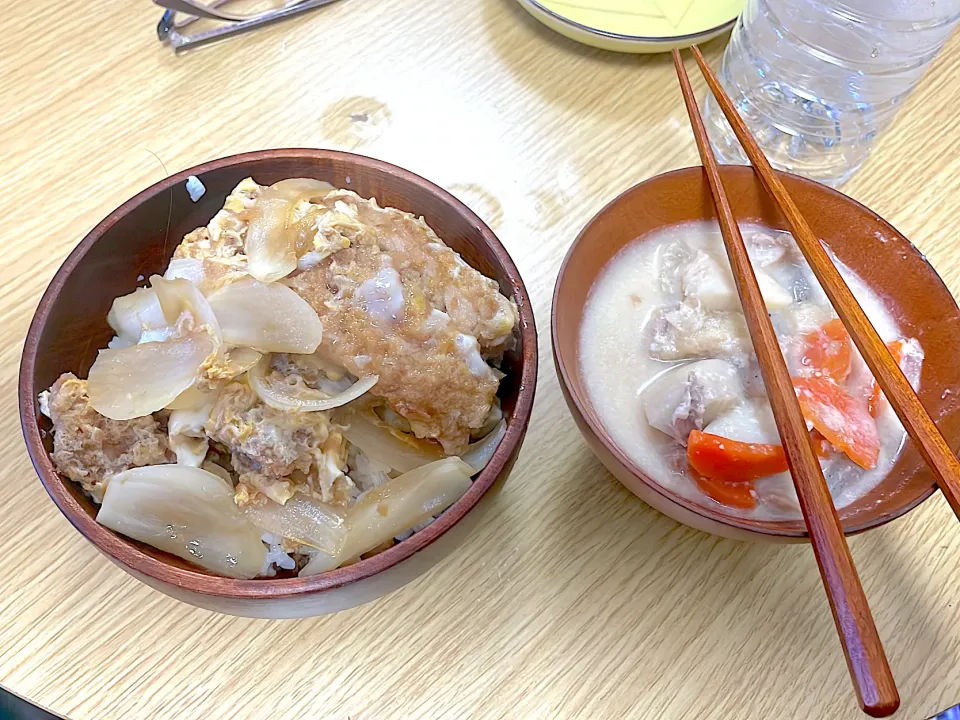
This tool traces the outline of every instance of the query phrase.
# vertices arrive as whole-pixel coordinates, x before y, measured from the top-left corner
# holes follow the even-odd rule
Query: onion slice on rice
[[[222,340],[221,326],[210,304],[195,285],[188,280],[180,278],[170,280],[154,274],[150,279],[151,285],[156,294],[167,321],[171,326],[176,325],[178,320],[185,311],[193,317],[195,328],[206,325],[217,342],[218,350]]]
[[[264,504],[252,504],[244,507],[242,511],[248,519],[261,529],[288,539],[334,554],[339,552],[346,538],[347,530],[345,511],[301,494],[296,494],[283,505],[268,499]]]
[[[246,373],[250,386],[265,404],[277,410],[300,412],[312,412],[328,410],[342,406],[359,398],[375,386],[379,379],[377,375],[365,376],[342,392],[332,397],[321,391],[310,388],[302,384],[292,385],[285,382],[272,382],[266,378],[271,366],[271,356],[265,356]]]
[[[438,446],[410,437],[406,439],[399,437],[374,418],[371,413],[363,411],[343,412],[339,420],[346,425],[344,434],[348,441],[355,445],[372,460],[388,466],[398,472],[405,473],[443,458],[442,452]]]
[[[174,258],[169,261],[168,266],[162,277],[167,280],[184,279],[189,281],[197,287],[201,286],[205,278],[205,274],[202,260],[198,258]]]
[[[191,386],[178,395],[175,399],[166,405],[165,408],[170,410],[189,409],[193,409],[204,406],[208,403],[210,398],[215,399],[219,391],[215,390],[209,391],[205,390],[201,390],[195,386]]]
[[[297,257],[293,235],[288,229],[288,221],[293,206],[290,201],[267,189],[259,198],[251,211],[251,216],[246,229],[244,251],[248,259],[248,270],[253,277],[263,282],[271,282],[282,279],[297,268]]]
[[[289,201],[294,207],[300,202],[321,199],[337,188],[326,182],[310,178],[289,178],[273,184],[270,188],[271,193]]]
[[[333,570],[347,561],[357,557],[429,518],[442,512],[457,501],[470,488],[472,469],[458,458],[450,457],[429,464],[394,478],[363,495],[346,513],[346,520],[349,527],[344,544],[338,553],[318,552],[300,572],[301,577]]]
[[[250,277],[228,284],[210,296],[209,302],[220,325],[224,342],[230,345],[249,347],[261,352],[281,352],[307,354],[315,352],[321,341],[323,328],[319,317],[310,305],[291,289],[282,284],[261,282]]]
[[[184,559],[205,569],[228,577],[246,579],[256,577],[262,569],[266,553],[259,529],[244,516],[234,503],[232,488],[221,478],[202,469],[183,465],[156,465],[130,469],[118,474],[110,479],[96,519],[101,525]]]
[[[123,346],[129,346],[137,344],[145,330],[154,330],[162,328],[168,325],[154,288],[138,288],[131,294],[114,299],[106,320],[111,328],[115,331]]]
[[[224,361],[224,367],[223,372],[230,375],[232,379],[246,372],[260,361],[263,354],[251,348],[243,347],[235,347],[226,351]]]
[[[88,375],[88,393],[91,406],[102,415],[115,420],[125,420],[148,415],[167,406],[196,382],[200,368],[209,356],[217,350],[215,340],[209,333],[201,331],[162,342],[148,342],[126,348],[101,350]]]
[[[481,472],[489,462],[506,433],[507,425],[505,420],[501,419],[492,431],[479,440],[471,444],[460,457],[466,463],[472,467],[475,473]]]

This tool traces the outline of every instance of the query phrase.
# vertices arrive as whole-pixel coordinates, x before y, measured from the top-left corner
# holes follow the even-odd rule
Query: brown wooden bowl
[[[473,523],[479,514],[478,503],[509,474],[521,446],[530,417],[537,375],[537,340],[533,312],[517,268],[495,235],[471,210],[441,188],[406,170],[374,159],[348,153],[308,149],[280,149],[255,152],[215,160],[170,176],[129,200],[98,224],[69,255],[42,297],[26,338],[19,379],[20,418],[28,451],[45,489],[69,521],[105,555],[136,577],[167,594],[208,609],[253,617],[305,617],[350,607],[390,592],[425,571],[464,540],[467,514]],[[67,370],[85,378],[98,352],[113,335],[105,320],[113,298],[130,293],[152,274],[162,273],[182,235],[210,221],[234,186],[249,175],[263,185],[291,177],[313,177],[423,217],[442,239],[482,273],[497,280],[503,292],[514,299],[519,309],[518,344],[504,359],[505,378],[499,391],[509,429],[486,469],[476,477],[467,493],[428,527],[378,555],[322,575],[254,580],[237,580],[211,575],[173,556],[117,534],[95,523],[95,506],[76,484],[58,475],[49,456],[52,448],[49,420],[39,414],[37,396]],[[206,186],[206,193],[196,204],[190,201],[184,183],[193,174]]]
[[[628,190],[599,212],[581,232],[567,254],[556,283],[552,311],[553,356],[567,404],[587,442],[606,467],[631,491],[666,515],[698,529],[737,539],[791,540],[807,537],[804,521],[760,521],[728,515],[720,504],[688,500],[645,475],[613,442],[586,393],[578,356],[582,310],[595,280],[609,260],[626,244],[661,228],[686,222],[717,219],[703,169],[695,166],[659,175]],[[921,253],[889,223],[847,196],[811,181],[781,172],[782,181],[817,234],[843,262],[860,276],[886,304],[906,333],[920,339],[925,352],[919,396],[955,452],[960,444],[960,404],[942,389],[960,385],[960,332],[960,312],[951,294]],[[872,492],[839,511],[845,532],[854,533],[875,527],[902,515],[930,496],[936,488],[935,481],[910,441],[889,474]],[[721,174],[737,220],[788,230],[785,220],[770,200],[750,167],[722,166]]]

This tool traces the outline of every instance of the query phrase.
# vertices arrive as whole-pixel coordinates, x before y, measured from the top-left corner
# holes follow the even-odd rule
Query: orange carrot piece
[[[838,452],[837,448],[832,445],[820,432],[813,428],[810,434],[814,449],[818,457],[823,459],[830,458]]]
[[[689,434],[687,453],[690,466],[700,474],[715,480],[731,483],[750,481],[785,471],[787,467],[786,459],[782,446],[773,444],[746,443],[694,430]]]
[[[845,328],[839,319],[834,319],[818,329],[808,334],[805,338],[806,347],[801,357],[801,364],[814,370],[815,376],[826,376],[839,383],[846,379],[851,369],[851,340]]]
[[[866,469],[875,468],[879,455],[880,443],[876,423],[869,413],[864,403],[852,397],[833,381],[824,377],[793,378],[793,382],[804,417],[833,445],[840,449],[857,464]]]
[[[753,509],[757,504],[752,481],[740,482],[727,482],[706,477],[695,473],[694,478],[697,485],[702,492],[717,502],[725,506],[746,509]]]

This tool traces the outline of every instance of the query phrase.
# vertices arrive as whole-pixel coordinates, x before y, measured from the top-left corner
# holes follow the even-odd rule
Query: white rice
[[[272,533],[265,532],[260,537],[268,549],[265,558],[263,567],[260,573],[260,577],[272,577],[276,575],[278,569],[283,570],[293,570],[297,568],[297,563],[292,556],[283,551],[282,546],[283,539],[279,536]]]
[[[348,460],[349,476],[353,481],[359,491],[358,499],[363,494],[387,482],[390,478],[391,468],[387,465],[383,464],[371,459],[359,451],[355,446],[350,446]]]

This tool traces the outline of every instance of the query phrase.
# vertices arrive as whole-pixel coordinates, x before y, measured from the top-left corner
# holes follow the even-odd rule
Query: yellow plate
[[[746,0],[518,0],[532,15],[552,29],[574,40],[607,50],[634,53],[657,53],[702,42],[721,34],[732,25],[743,8]]]

